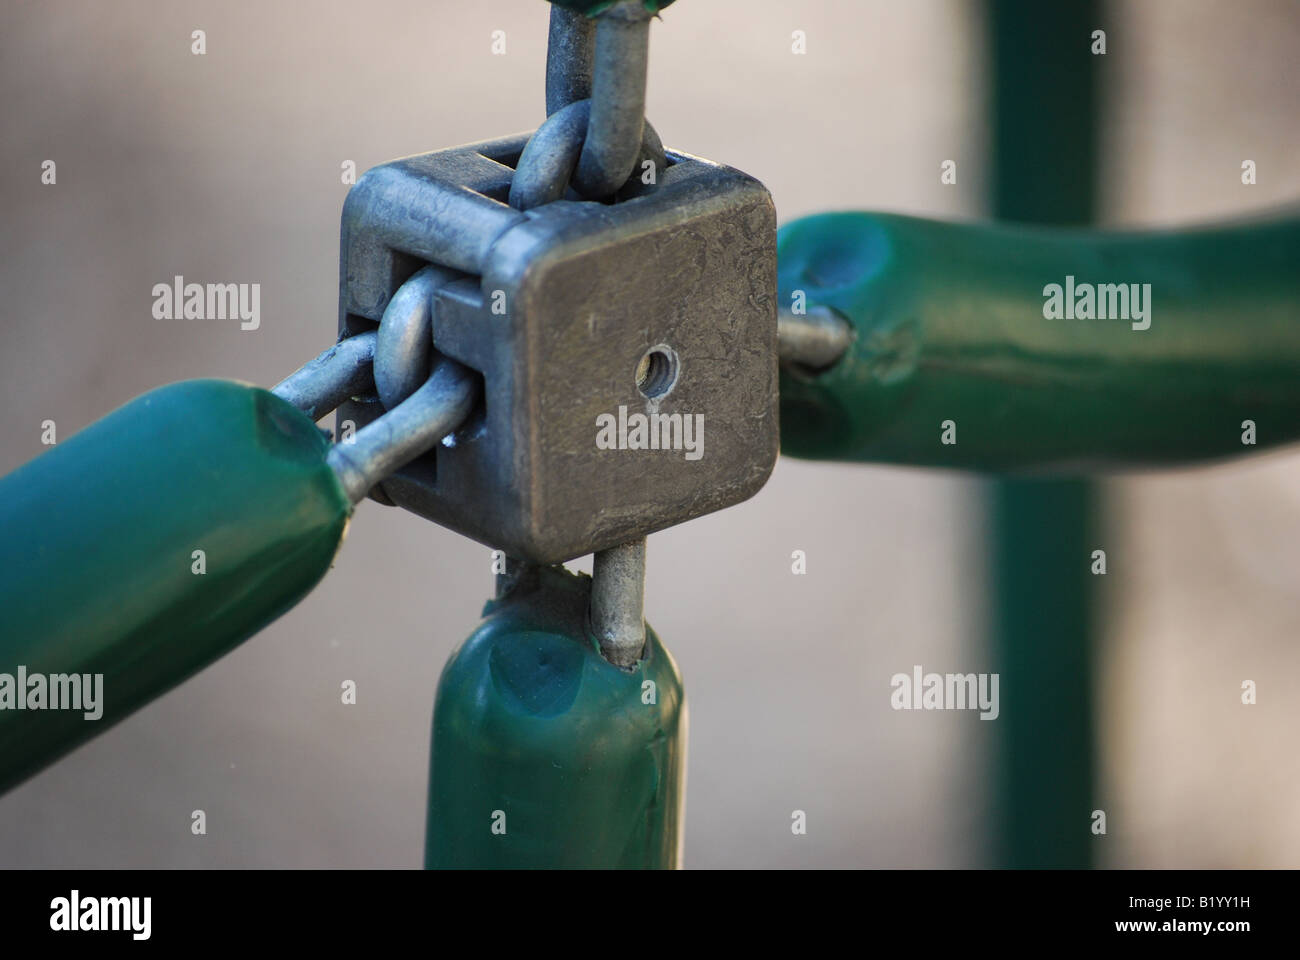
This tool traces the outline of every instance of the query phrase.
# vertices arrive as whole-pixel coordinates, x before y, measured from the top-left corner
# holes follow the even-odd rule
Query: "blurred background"
[[[189,377],[227,376],[270,386],[334,339],[342,163],[364,169],[395,157],[529,129],[541,122],[548,5],[541,0],[261,3],[250,0],[9,0],[0,11],[0,289],[5,305],[0,353],[0,473],[41,453],[41,421],[54,419],[61,439],[152,386]],[[889,678],[918,664],[941,673],[990,671],[985,481],[924,470],[783,461],[753,501],[650,538],[646,612],[682,667],[691,709],[686,846],[687,867],[967,867],[994,860],[990,805],[1000,726],[969,713],[891,711]],[[302,605],[214,666],[0,799],[0,867],[415,867],[421,865],[431,701],[440,667],[473,627],[491,589],[490,550],[403,512],[364,502],[329,578]],[[1097,865],[1133,867],[1300,867],[1300,454],[1282,452],[1214,468],[1122,477],[1106,484],[1104,615],[1098,627],[1095,808],[1107,811],[1107,835],[1093,839]],[[681,0],[652,29],[648,114],[669,146],[742,168],[768,184],[783,222],[818,210],[862,208],[968,220],[987,215],[987,38],[983,6],[971,0]],[[1109,47],[1099,64],[1102,223],[1119,226],[1176,225],[1253,213],[1300,198],[1300,6],[1290,0],[1117,0],[1098,9]],[[155,321],[151,288],[180,274],[190,281],[261,284],[261,329],[241,332],[237,321]],[[956,159],[958,184],[940,185],[939,165]],[[1257,161],[1258,185],[1240,184],[1244,158]],[[341,681],[357,682],[357,705],[340,704]],[[794,809],[807,811],[808,835],[791,835]],[[207,812],[207,836],[189,832],[194,809]],[[791,551],[806,551],[807,575],[791,575]],[[1258,705],[1240,704],[1245,679],[1258,683]],[[807,54],[791,54],[792,31],[806,32]],[[206,54],[191,54],[192,31],[206,31]],[[41,162],[53,159],[58,182],[41,184]],[[494,30],[505,30],[506,54],[491,53]]]

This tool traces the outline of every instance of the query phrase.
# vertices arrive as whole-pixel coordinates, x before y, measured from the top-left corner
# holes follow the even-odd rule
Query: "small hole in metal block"
[[[676,352],[666,345],[661,344],[649,349],[640,360],[636,370],[636,385],[641,394],[648,399],[661,399],[671,391],[677,382],[680,364]]]

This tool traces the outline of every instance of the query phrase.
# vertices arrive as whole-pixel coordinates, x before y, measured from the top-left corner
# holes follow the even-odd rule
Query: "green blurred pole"
[[[995,482],[990,491],[993,572],[992,623],[995,669],[1001,674],[1000,755],[995,791],[995,865],[1006,867],[1089,867],[1093,861],[1089,814],[1093,807],[1094,764],[1091,636],[1093,609],[1090,563],[1098,491],[1088,481],[1015,479]],[[1101,27],[1099,4],[1086,0],[988,0],[991,72],[992,214],[999,219],[1048,224],[1086,224],[1094,218],[1097,96],[1094,79],[1099,58],[1090,52],[1092,31]]]

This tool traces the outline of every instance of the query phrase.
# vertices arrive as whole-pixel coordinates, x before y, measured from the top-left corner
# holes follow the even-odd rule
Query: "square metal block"
[[[754,495],[768,478],[778,452],[775,213],[764,185],[734,169],[673,152],[655,190],[615,204],[562,200],[522,213],[504,204],[524,136],[397,160],[366,172],[345,202],[342,226],[340,332],[347,337],[374,327],[401,282],[429,262],[464,273],[434,296],[434,348],[482,374],[484,407],[454,436],[383,483],[383,493],[398,505],[518,558],[552,564],[610,547],[734,504]],[[339,412],[359,427],[383,411],[378,403],[351,403]]]

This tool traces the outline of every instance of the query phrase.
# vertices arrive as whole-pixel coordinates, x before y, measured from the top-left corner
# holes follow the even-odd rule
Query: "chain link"
[[[328,460],[352,502],[359,502],[393,472],[424,453],[462,425],[474,407],[481,392],[481,377],[435,350],[432,337],[434,296],[439,288],[459,275],[443,268],[428,265],[409,278],[392,297],[378,329],[343,339],[276,386],[273,392],[317,420],[347,400],[377,393],[386,411],[375,420],[329,449]]]
[[[623,199],[653,186],[666,163],[662,143],[644,116],[650,13],[639,0],[621,0],[601,12],[594,22],[579,13],[553,5],[549,29],[546,92],[548,118],[529,141],[518,162],[508,201],[515,209],[526,210],[564,197],[570,185],[582,199]]]
[[[455,272],[436,266],[428,266],[421,269],[404,283],[392,297],[381,319],[375,351],[374,378],[376,391],[385,408],[391,410],[417,390],[428,379],[436,354],[433,339],[433,319],[434,297],[439,288],[457,278]]]

